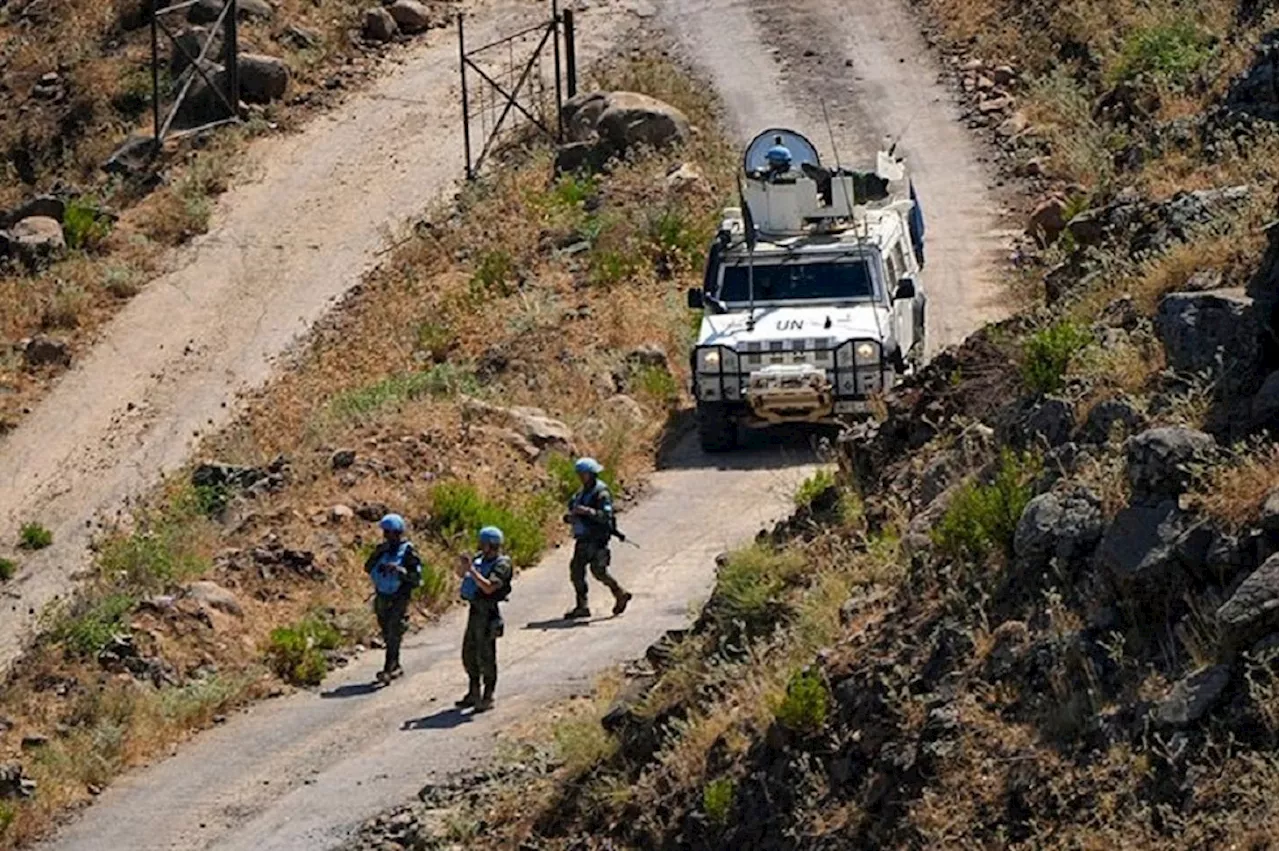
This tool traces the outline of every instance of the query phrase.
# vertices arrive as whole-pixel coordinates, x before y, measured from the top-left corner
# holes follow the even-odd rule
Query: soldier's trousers
[[[501,620],[491,607],[472,604],[469,609],[462,648],[462,662],[474,693],[482,684],[486,694],[491,695],[496,685],[497,673],[496,644],[500,630]]]
[[[374,609],[385,648],[385,657],[384,670],[389,672],[400,665],[400,651],[402,639],[408,625],[408,610],[410,599],[410,594],[400,593],[393,595],[376,594],[374,604]]]
[[[622,587],[608,572],[611,556],[607,545],[584,539],[577,539],[570,565],[570,575],[578,606],[586,606],[588,597],[588,588],[586,577],[588,568],[593,577],[609,588],[616,600],[624,594]]]

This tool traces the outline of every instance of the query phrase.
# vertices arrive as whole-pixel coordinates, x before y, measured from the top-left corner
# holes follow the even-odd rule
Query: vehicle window
[[[886,280],[892,284],[898,280],[902,273],[902,268],[901,264],[897,262],[893,254],[890,254],[885,257],[886,263]]]
[[[898,272],[894,277],[895,282],[901,276],[906,274],[907,264],[902,242],[900,241],[894,243],[892,254],[896,261]]]
[[[876,292],[869,266],[862,259],[846,262],[793,263],[778,265],[755,265],[754,270],[755,299],[759,301],[817,300],[861,300],[873,298]],[[748,301],[748,268],[744,264],[723,267],[719,299],[727,303]]]

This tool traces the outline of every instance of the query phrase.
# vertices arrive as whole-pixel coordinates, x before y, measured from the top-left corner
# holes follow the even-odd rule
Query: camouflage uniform
[[[611,495],[605,483],[597,479],[592,487],[586,487],[571,499],[567,518],[572,525],[575,545],[570,565],[570,577],[575,593],[577,611],[587,611],[588,589],[586,578],[588,567],[594,578],[609,588],[615,599],[615,607],[625,607],[625,600],[630,597],[608,571],[611,559],[609,543],[613,527],[613,508]],[[571,513],[578,505],[594,509],[595,515],[578,516]]]
[[[490,702],[496,685],[497,673],[496,641],[503,633],[503,623],[499,608],[504,589],[509,589],[513,574],[512,562],[506,555],[499,555],[489,561],[478,555],[473,562],[477,569],[490,580],[501,584],[489,595],[474,586],[470,591],[468,616],[462,648],[462,661],[470,682],[469,697],[473,703],[480,700],[483,686],[483,701]]]

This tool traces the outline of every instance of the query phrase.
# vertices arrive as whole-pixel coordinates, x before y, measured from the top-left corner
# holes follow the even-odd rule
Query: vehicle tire
[[[730,417],[725,405],[710,403],[698,405],[696,413],[699,442],[703,451],[709,453],[720,453],[730,451],[737,446],[737,423]]]

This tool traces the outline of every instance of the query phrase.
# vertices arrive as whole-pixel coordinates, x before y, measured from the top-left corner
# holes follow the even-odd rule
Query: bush
[[[1035,332],[1025,341],[1022,368],[1023,379],[1029,389],[1042,394],[1057,392],[1064,386],[1064,376],[1074,357],[1092,342],[1092,337],[1087,331],[1070,322],[1060,322]]]
[[[51,641],[62,643],[68,653],[86,658],[96,656],[116,634],[127,630],[124,623],[125,616],[130,613],[137,601],[134,596],[122,593],[114,593],[83,604],[81,609],[57,621],[48,632]]]
[[[422,582],[414,591],[414,599],[424,600],[428,603],[435,603],[444,597],[450,588],[449,574],[447,570],[431,563],[424,562],[422,566]]]
[[[473,543],[476,534],[482,526],[493,525],[503,530],[505,538],[504,550],[518,567],[535,564],[545,547],[545,538],[542,528],[548,506],[534,502],[520,508],[512,508],[494,503],[485,498],[471,485],[463,482],[454,481],[439,484],[432,490],[430,499],[431,526],[441,535],[470,547]]]
[[[721,826],[726,825],[731,812],[736,786],[734,779],[729,777],[721,777],[708,782],[703,788],[703,811],[714,824]]]
[[[53,539],[51,531],[37,522],[27,522],[21,528],[19,546],[24,549],[31,550],[39,550],[51,546]]]
[[[699,262],[704,248],[704,239],[691,224],[687,215],[681,210],[669,207],[655,213],[651,213],[648,222],[648,240],[658,274],[669,275],[680,269],[691,268]]]
[[[479,265],[472,278],[471,287],[474,294],[485,294],[510,295],[515,289],[509,285],[514,278],[515,268],[513,258],[504,250],[492,250],[482,255]]]
[[[776,551],[763,546],[751,546],[731,554],[718,572],[715,594],[716,612],[726,620],[742,620],[750,627],[769,620],[770,610],[778,600],[778,596],[786,585],[801,573],[805,565],[802,555],[789,551]]]
[[[820,673],[815,670],[805,670],[798,673],[792,677],[787,686],[785,696],[780,700],[775,708],[775,717],[787,729],[800,733],[813,733],[819,731],[825,723],[828,711],[829,695],[826,685]]]
[[[1004,450],[994,480],[990,484],[968,483],[957,492],[938,526],[932,532],[933,542],[941,553],[952,558],[968,558],[976,561],[986,557],[993,549],[999,549],[1011,556],[1014,531],[1026,505],[1032,497],[1031,481],[1039,470],[1039,463],[1028,457],[1020,457],[1008,450]]]
[[[679,386],[674,376],[665,368],[658,366],[644,366],[636,370],[631,377],[629,383],[639,394],[667,408],[674,406],[679,398]]]
[[[170,582],[202,574],[209,568],[209,562],[199,549],[198,528],[192,521],[209,513],[218,503],[217,496],[222,487],[184,489],[174,498],[167,510],[141,515],[137,529],[128,534],[112,537],[100,545],[97,562],[100,573],[113,582],[144,591],[158,590]]]
[[[1183,20],[1136,30],[1125,39],[1119,60],[1110,76],[1113,83],[1132,79],[1144,73],[1178,86],[1183,85],[1208,62],[1212,55],[1212,41],[1189,21]]]
[[[65,239],[68,246],[73,249],[91,249],[99,245],[110,231],[110,220],[104,216],[96,203],[80,196],[69,201],[65,207],[62,224]]]
[[[424,371],[393,375],[367,386],[343,392],[334,397],[328,405],[328,411],[342,418],[353,419],[371,414],[381,409],[398,405],[429,395],[438,396],[450,396],[465,392],[473,392],[477,386],[473,375],[455,364],[447,363],[438,363]]]
[[[577,209],[582,207],[597,194],[599,187],[599,176],[587,173],[562,174],[554,184],[550,193],[550,198],[555,206],[568,209]]]
[[[338,649],[342,641],[341,634],[331,625],[317,616],[309,615],[294,625],[275,629],[270,634],[267,654],[272,669],[282,678],[292,683],[303,685],[318,685],[323,679],[329,668],[323,651]]]
[[[817,471],[811,476],[804,480],[798,487],[794,497],[794,502],[797,508],[808,508],[817,497],[836,485],[835,472],[823,469]]]
[[[7,581],[13,577],[17,570],[17,564],[13,560],[6,558],[0,558],[0,581]]]
[[[416,333],[417,349],[436,361],[443,361],[456,341],[454,333],[445,325],[432,321],[424,321],[417,326]]]

